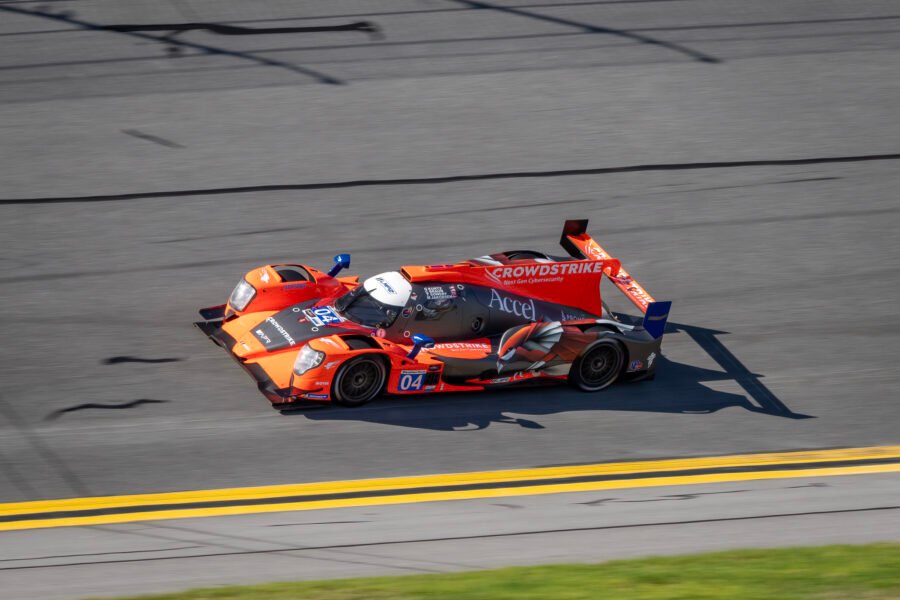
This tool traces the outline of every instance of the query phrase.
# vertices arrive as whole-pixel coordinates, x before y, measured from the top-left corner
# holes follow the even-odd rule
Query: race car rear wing
[[[670,301],[658,302],[623,268],[619,262],[612,257],[586,232],[588,220],[566,220],[560,242],[562,246],[572,257],[580,259],[613,261],[610,268],[604,269],[603,273],[644,315],[643,328],[655,338],[661,337],[664,331],[671,305]]]

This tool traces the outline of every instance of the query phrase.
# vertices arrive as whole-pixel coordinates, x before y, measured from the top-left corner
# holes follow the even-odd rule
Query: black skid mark
[[[690,500],[695,499],[701,496],[740,493],[744,493],[752,490],[727,490],[729,491],[711,492],[703,492],[680,494],[667,495],[656,498],[633,500],[620,500],[616,502],[625,503],[636,503],[659,502],[675,500],[675,501]]]
[[[278,27],[258,28],[198,22],[158,24],[124,24],[100,26],[99,29],[123,33],[142,32],[154,32],[163,31],[168,32],[172,35],[188,31],[201,30],[220,35],[235,36],[281,34],[327,32],[359,31],[376,35],[380,33],[380,29],[376,24],[366,21],[360,21],[342,25],[293,27]]]
[[[602,498],[596,500],[585,502],[576,503],[578,504],[588,506],[599,506],[604,504],[608,502],[613,502],[617,501],[617,498]]]
[[[282,523],[266,525],[266,527],[288,527],[299,526],[320,525],[343,524],[354,524],[367,523],[372,522],[367,520],[343,520],[341,521],[333,521],[311,522],[287,523]]]
[[[141,363],[154,364],[176,362],[182,361],[185,359],[172,357],[164,358],[149,359],[130,356],[112,356],[101,361],[101,364],[108,365],[127,363]]]
[[[610,35],[628,39],[643,44],[652,45],[682,54],[697,62],[713,64],[722,63],[720,59],[677,43],[670,42],[631,31],[595,25],[549,15],[536,13],[519,8],[493,4],[486,2],[470,0],[453,0],[454,2],[473,9],[491,10],[574,28],[589,33]]]
[[[72,406],[54,411],[47,415],[44,419],[45,421],[54,420],[66,413],[88,409],[126,409],[145,404],[153,404],[168,403],[170,400],[146,399],[143,398],[117,404],[109,403],[86,403]]]
[[[320,83],[331,85],[345,85],[344,81],[325,73],[291,63],[275,60],[252,53],[234,50],[175,39],[171,37],[179,32],[174,32],[168,36],[157,36],[137,31],[121,31],[113,29],[109,29],[105,26],[75,18],[71,13],[53,13],[38,9],[31,10],[0,4],[0,11],[56,21],[86,30],[95,31],[107,31],[140,39],[165,44],[171,53],[174,48],[176,54],[185,49],[197,50],[209,55],[220,55],[248,61],[264,66],[279,68],[309,77]]]
[[[184,148],[184,146],[170,140],[134,129],[124,129],[120,131],[127,135],[140,139],[148,141],[170,148]]]
[[[785,159],[771,159],[674,163],[657,163],[575,169],[518,171],[464,174],[414,178],[371,179],[302,183],[266,184],[262,185],[142,192],[96,195],[26,198],[0,198],[0,205],[125,201],[156,198],[183,197],[281,191],[297,191],[367,187],[434,185],[474,181],[520,179],[533,179],[643,172],[657,172],[749,168],[770,166],[774,167],[883,161],[900,161],[900,153],[834,156]]]

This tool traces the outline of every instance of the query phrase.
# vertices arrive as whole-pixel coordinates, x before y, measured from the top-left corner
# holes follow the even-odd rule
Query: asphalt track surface
[[[897,296],[900,280],[900,120],[900,9],[891,1],[616,0],[567,2],[221,2],[0,1],[0,362],[0,502],[350,479],[647,458],[898,443]],[[590,231],[657,298],[675,302],[658,379],[586,396],[566,389],[514,390],[487,395],[381,400],[358,410],[321,409],[284,417],[269,409],[246,375],[190,326],[198,307],[221,303],[242,273],[265,262],[297,261],[325,267],[336,252],[353,253],[353,272],[368,275],[403,264],[440,262],[522,247],[555,252],[565,218],[590,218]],[[856,536],[856,516],[827,517],[835,541]],[[161,43],[159,24],[178,30],[199,22],[244,29],[183,31]],[[685,532],[677,550],[703,549],[707,539]],[[453,534],[454,520],[429,514],[428,527]],[[35,544],[51,544],[77,530],[47,530]],[[793,505],[815,504],[817,488],[800,488]],[[724,545],[740,545],[754,525],[744,523]],[[716,511],[730,511],[732,495],[710,496]],[[635,554],[676,550],[646,541]],[[897,539],[898,533],[882,526],[882,538]],[[788,541],[774,533],[758,543]],[[95,541],[81,534],[81,553]]]
[[[5,590],[15,590],[13,598],[50,600],[151,591],[174,591],[193,586],[358,576],[435,573],[556,562],[583,562],[734,548],[884,541],[896,536],[900,481],[895,473],[831,478],[805,478],[693,486],[661,487],[581,493],[279,513],[6,532],[0,575]]]

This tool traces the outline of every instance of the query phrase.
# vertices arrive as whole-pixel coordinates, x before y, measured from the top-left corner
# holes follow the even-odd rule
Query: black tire
[[[569,375],[568,380],[571,385],[583,391],[590,392],[600,391],[613,383],[621,373],[624,362],[624,351],[619,343],[610,339],[600,339],[590,345],[572,365]]]
[[[341,365],[334,379],[332,386],[332,395],[334,403],[347,407],[356,407],[364,405],[379,395],[384,387],[387,377],[387,369],[383,360],[375,354],[366,354],[352,359]]]

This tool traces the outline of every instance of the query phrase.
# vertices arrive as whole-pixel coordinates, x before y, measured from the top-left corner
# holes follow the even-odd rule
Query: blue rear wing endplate
[[[642,327],[655,339],[662,337],[665,329],[672,303],[671,301],[664,301],[660,302],[652,302],[648,304],[644,317]]]

